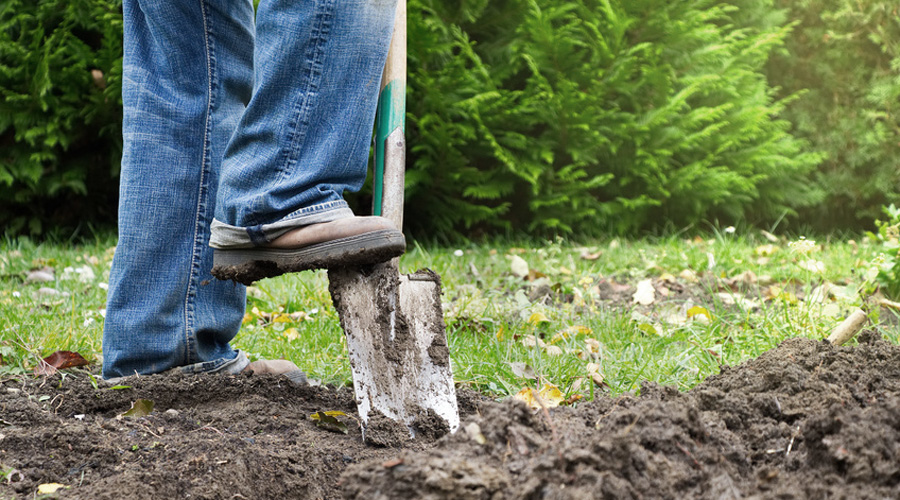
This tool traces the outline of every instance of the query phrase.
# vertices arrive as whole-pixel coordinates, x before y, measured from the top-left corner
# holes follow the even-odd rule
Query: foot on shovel
[[[222,249],[218,248],[214,250],[213,276],[222,280],[231,280],[248,285],[260,279],[278,276],[282,274],[307,270],[375,264],[389,260],[402,254],[406,248],[405,238],[390,220],[376,216],[361,217],[357,216],[324,223],[314,224],[295,229],[264,245],[250,248]]]

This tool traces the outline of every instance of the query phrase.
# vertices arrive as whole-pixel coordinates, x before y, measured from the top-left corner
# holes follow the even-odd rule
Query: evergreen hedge
[[[781,117],[788,102],[768,85],[764,71],[770,55],[784,46],[786,17],[768,0],[619,0],[465,0],[410,0],[408,225],[422,235],[458,230],[510,228],[541,233],[633,232],[666,224],[681,226],[704,220],[767,222],[818,202],[824,194],[807,180],[822,158],[790,133],[791,125]],[[120,135],[121,16],[118,0],[8,0],[0,10],[0,91],[4,98],[0,114],[0,217],[14,229],[37,230],[40,221],[55,220],[54,206],[63,206],[67,214],[88,213],[96,205],[113,214],[112,202],[104,202],[115,187]]]
[[[0,8],[0,161],[0,220],[5,231],[39,233],[45,223],[71,226],[87,218],[111,219],[115,212],[116,179],[121,148],[121,57],[122,21],[119,2],[112,0],[5,0]]]
[[[798,24],[786,41],[786,49],[773,57],[768,69],[769,81],[783,88],[784,95],[801,92],[800,97],[788,105],[781,115],[795,124],[794,134],[808,140],[814,149],[828,154],[814,178],[829,195],[820,207],[804,213],[804,218],[821,226],[857,228],[862,224],[869,226],[880,216],[882,205],[900,204],[900,4],[895,0],[778,0],[778,4],[789,10],[791,21]]]
[[[778,117],[786,102],[777,100],[762,71],[770,53],[781,46],[788,29],[771,23],[772,2],[749,2],[740,9],[731,3],[711,0],[574,1],[516,0],[452,2],[421,0],[410,3],[410,99],[412,163],[408,188],[420,225],[446,228],[487,224],[545,232],[633,231],[668,223],[680,226],[708,219],[766,221],[820,201],[821,193],[806,179],[821,158],[789,133],[790,123]]]

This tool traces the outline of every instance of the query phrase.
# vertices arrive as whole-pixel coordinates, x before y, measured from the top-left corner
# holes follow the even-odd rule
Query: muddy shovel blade
[[[446,422],[451,433],[459,427],[459,417],[440,299],[440,281],[436,273],[426,270],[407,275],[399,275],[395,264],[389,262],[366,268],[329,269],[330,291],[346,336],[359,412],[364,428],[373,414],[380,413],[393,420],[404,423],[413,435],[419,419],[424,419],[423,424],[437,416]]]

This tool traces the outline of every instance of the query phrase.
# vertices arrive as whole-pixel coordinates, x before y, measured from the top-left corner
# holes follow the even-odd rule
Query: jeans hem
[[[246,354],[240,350],[236,350],[237,355],[231,359],[222,358],[210,361],[202,362],[170,369],[168,372],[179,372],[185,374],[209,374],[213,373],[234,374],[238,374],[248,366],[250,362]]]
[[[312,224],[329,222],[354,216],[352,211],[344,200],[338,200],[324,203],[298,210],[273,223],[249,227],[240,227],[227,224],[216,219],[211,222],[211,236],[209,246],[218,249],[230,249],[251,248],[265,244],[294,229]]]

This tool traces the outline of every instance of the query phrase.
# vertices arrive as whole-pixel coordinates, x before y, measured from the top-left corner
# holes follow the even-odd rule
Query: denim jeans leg
[[[124,0],[125,31],[123,68],[124,144],[120,184],[119,239],[112,267],[103,340],[104,378],[161,372],[176,367],[195,365],[212,372],[223,366],[236,372],[235,360],[247,363],[229,344],[238,331],[244,311],[245,290],[242,286],[213,279],[209,272],[212,265],[212,250],[207,245],[224,150],[252,93],[254,14],[251,0]]]
[[[226,151],[212,232],[211,245],[221,248],[265,243],[295,227],[353,216],[342,197],[344,190],[357,191],[364,182],[380,80],[393,28],[396,0],[262,0],[258,5],[254,89],[253,96]]]

